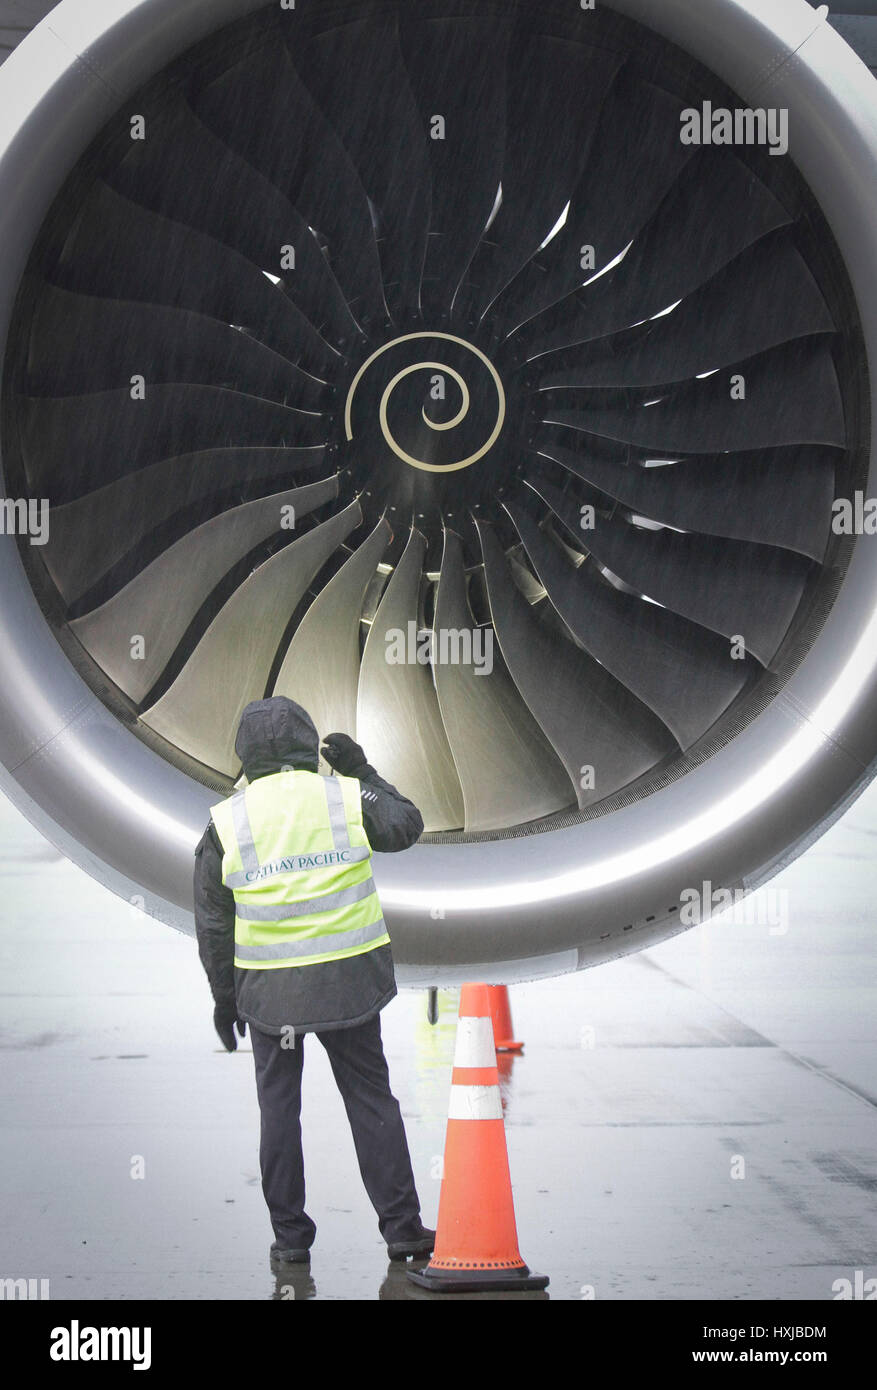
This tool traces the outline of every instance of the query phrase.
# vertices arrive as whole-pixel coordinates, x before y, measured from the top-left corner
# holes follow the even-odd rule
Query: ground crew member
[[[380,1031],[380,1012],[397,993],[391,947],[370,870],[371,851],[396,852],[412,846],[424,829],[417,808],[378,776],[355,741],[342,734],[328,735],[322,755],[338,776],[318,776],[319,735],[307,711],[287,698],[274,698],[249,704],[242,715],[235,745],[248,785],[211,809],[211,821],[197,849],[194,880],[198,949],[215,1000],[214,1025],[227,1051],[234,1051],[249,1022],[260,1108],[262,1185],[275,1236],[270,1255],[274,1266],[307,1261],[317,1228],[306,1210],[300,1119],[303,1034],[315,1032],[327,1053],[347,1111],[363,1181],[392,1260],[432,1252],[435,1232],[424,1228],[399,1106],[391,1091]]]

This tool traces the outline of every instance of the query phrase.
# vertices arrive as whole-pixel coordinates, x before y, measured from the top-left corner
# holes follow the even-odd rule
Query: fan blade
[[[750,358],[765,350],[805,336],[834,332],[835,324],[820,291],[798,250],[784,237],[752,247],[671,313],[632,333],[627,341],[602,341],[587,349],[574,349],[563,364],[551,358],[538,361],[547,373],[540,378],[540,390],[576,387],[643,387],[679,382]]]
[[[360,504],[356,502],[297,540],[260,566],[237,590],[214,619],[175,681],[157,703],[141,716],[143,723],[172,743],[187,749],[195,759],[233,778],[241,767],[234,746],[240,716],[247,703],[264,697],[272,664],[289,622],[317,574],[362,520]]]
[[[742,635],[747,648],[764,666],[769,666],[791,624],[811,570],[810,562],[795,554],[756,544],[663,531],[654,532],[614,520],[599,520],[595,529],[587,534],[587,545],[593,558],[636,591],[680,615],[732,640]],[[581,545],[583,535],[579,510],[575,502],[546,483],[534,480],[529,485],[538,493]]]
[[[340,359],[286,295],[258,267],[218,241],[143,208],[97,182],[67,240],[50,279],[61,288],[94,296],[159,304],[194,311],[241,328],[310,373],[324,379]]]
[[[746,451],[796,443],[846,447],[846,434],[843,405],[831,349],[826,339],[810,339],[773,349],[739,366],[731,376],[726,372],[669,391],[655,403],[645,402],[633,408],[627,403],[574,410],[562,408],[553,403],[544,408],[544,423],[570,426],[575,429],[645,447],[690,453]],[[734,394],[736,376],[744,381],[745,399]]]
[[[409,87],[395,17],[382,19],[347,22],[313,38],[300,49],[299,71],[315,103],[342,140],[376,214],[386,299],[390,307],[418,305],[431,209],[431,178],[425,131]],[[369,73],[369,83],[353,87],[338,81],[338,74],[352,72],[361,67]]]
[[[665,466],[647,467],[628,462],[628,448],[617,444],[614,460],[589,449],[569,449],[567,432],[559,430],[539,439],[539,451],[602,492],[616,499],[633,512],[679,530],[755,542],[793,550],[821,562],[830,536],[831,503],[835,494],[835,462],[825,448],[799,445],[759,452],[686,458]]]
[[[247,57],[191,98],[196,114],[233,149],[277,187],[326,245],[327,260],[355,318],[360,322],[364,314],[377,321],[385,312],[379,257],[366,193],[340,139],[314,104],[283,43],[275,40]],[[277,93],[280,99],[267,102],[265,92]],[[353,71],[361,67],[357,56]]]
[[[472,269],[477,311],[482,318],[498,295],[537,252],[553,230],[573,196],[586,163],[601,108],[622,61],[619,55],[597,47],[522,32],[512,50],[509,70],[506,154],[502,176],[503,203],[490,234],[490,246],[485,244]]]
[[[518,824],[540,819],[575,803],[575,794],[564,769],[519,696],[492,638],[492,668],[488,674],[486,660],[480,675],[473,664],[453,664],[433,658],[433,672],[441,715],[463,791],[466,832],[484,832],[508,826],[510,806]],[[434,646],[438,642],[440,659],[442,632],[450,650],[450,634],[470,633],[475,642],[473,618],[468,603],[462,544],[458,536],[446,530],[434,622]]]
[[[407,642],[410,623],[419,630],[420,596],[426,552],[425,538],[412,529],[406,548],[387,586],[366,640],[359,681],[356,736],[389,782],[412,798],[420,811],[427,832],[459,829],[464,823],[463,794],[442,720],[430,667],[417,661],[389,662],[389,643],[404,633]]]
[[[255,265],[282,278],[286,291],[316,328],[333,339],[350,335],[357,330],[343,295],[308,224],[270,180],[253,168],[202,122],[182,97],[169,106],[166,98],[155,114],[146,114],[147,139],[131,142],[123,162],[107,176],[107,182],[119,193],[165,217],[206,234],[239,252]],[[289,247],[295,251],[294,269],[290,264]]]
[[[793,219],[776,198],[738,158],[726,150],[701,150],[687,165],[646,229],[618,267],[527,325],[520,335],[528,358],[609,335],[656,316],[697,290],[750,246]]]
[[[552,745],[577,790],[580,809],[624,787],[659,763],[677,748],[668,731],[645,706],[576,645],[548,631],[515,584],[500,542],[490,526],[477,522],[483,552],[488,593],[495,630],[509,673],[539,726]],[[593,769],[593,779],[584,777],[587,768]]]
[[[437,116],[445,122],[441,137],[427,141],[433,188],[431,234],[422,290],[423,309],[434,314],[449,310],[455,294],[471,262],[492,213],[503,172],[506,114],[506,59],[507,35],[489,18],[422,19],[411,23],[403,19],[401,42],[409,78],[423,127],[430,130]]]
[[[229,389],[314,411],[328,398],[326,386],[241,330],[187,310],[82,296],[46,284],[41,286],[33,316],[28,355],[28,387],[30,395],[78,395],[129,387],[134,364],[149,384],[203,384]],[[82,343],[89,343],[89,352],[82,352]]]
[[[69,624],[76,636],[105,673],[137,704],[144,700],[162,674],[194,618],[220,581],[252,550],[283,530],[290,506],[294,522],[338,495],[338,479],[309,488],[289,490],[231,509],[196,528],[153,561],[139,575],[102,606]],[[132,660],[132,639],[135,634],[144,638],[145,657]]]
[[[69,503],[52,507],[49,541],[42,551],[46,567],[68,606],[96,585],[125,555],[175,515],[197,506],[199,522],[215,512],[223,495],[234,489],[241,501],[243,488],[322,467],[325,457],[324,449],[303,450],[259,448],[247,450],[209,450],[186,457],[165,459],[145,469],[112,482]]]
[[[543,264],[532,265],[509,289],[500,307],[507,333],[573,292],[595,272],[582,269],[583,249],[593,246],[598,269],[608,265],[644,228],[693,154],[693,147],[683,145],[679,137],[682,101],[624,69],[619,74],[601,114],[588,165],[573,202],[566,225],[551,244]]]
[[[67,501],[125,472],[132,472],[163,459],[211,446],[314,445],[325,443],[329,427],[319,415],[308,414],[250,396],[207,386],[147,386],[145,399],[132,399],[131,389],[55,399],[20,398],[20,435],[28,483],[34,496],[50,496],[57,502]],[[58,458],[67,460],[67,473],[61,486],[53,469]]]
[[[273,694],[289,697],[306,708],[322,736],[341,731],[353,737],[356,729],[356,705],[360,668],[360,640],[361,618],[365,596],[392,536],[390,524],[383,518],[369,536],[321,591],[309,608],[295,632],[275,682]]]
[[[732,660],[726,640],[636,596],[621,593],[598,577],[591,566],[574,567],[566,553],[552,543],[527,512],[517,505],[505,504],[536,573],[558,613],[579,644],[662,720],[685,751],[723,714],[742,689],[749,673],[745,663]]]

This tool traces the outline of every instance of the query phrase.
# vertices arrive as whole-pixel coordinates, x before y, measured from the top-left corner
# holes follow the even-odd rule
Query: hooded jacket
[[[196,850],[194,878],[195,918],[199,952],[216,1004],[264,1031],[278,1035],[291,1025],[297,1033],[327,1031],[365,1023],[387,1005],[397,992],[390,944],[346,959],[281,970],[259,971],[237,969],[234,965],[235,902],[233,892],[222,883],[223,849],[211,820]],[[249,704],[242,715],[235,746],[248,782],[291,768],[317,773],[320,739],[308,712],[291,700],[277,697]],[[423,820],[414,805],[380,777],[368,763],[352,772],[361,785],[363,825],[373,852],[397,852],[412,846],[423,832]]]

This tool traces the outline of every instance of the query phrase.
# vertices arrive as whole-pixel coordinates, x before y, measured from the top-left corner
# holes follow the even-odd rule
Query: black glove
[[[334,733],[327,736],[322,751],[325,761],[337,772],[343,776],[358,777],[369,765],[364,751],[353,739],[342,733]]]
[[[241,1038],[246,1034],[246,1022],[238,1018],[235,1008],[222,1005],[217,1005],[214,1010],[214,1024],[216,1031],[226,1050],[233,1053],[237,1048],[237,1040],[235,1036],[235,1025]]]

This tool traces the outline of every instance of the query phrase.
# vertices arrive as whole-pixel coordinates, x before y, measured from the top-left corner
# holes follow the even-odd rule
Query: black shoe
[[[270,1248],[270,1257],[272,1269],[281,1266],[286,1266],[292,1264],[310,1263],[310,1250],[298,1248],[283,1248],[275,1242]]]
[[[391,1261],[405,1260],[410,1257],[414,1257],[430,1255],[433,1251],[435,1242],[436,1231],[423,1227],[419,1236],[407,1241],[388,1242],[388,1254]]]

